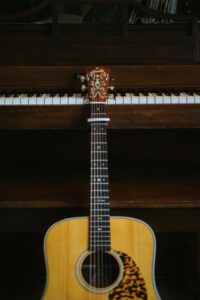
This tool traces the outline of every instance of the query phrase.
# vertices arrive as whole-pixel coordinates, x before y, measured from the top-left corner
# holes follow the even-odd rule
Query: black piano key
[[[136,96],[139,96],[140,92],[138,89],[134,89],[133,91],[132,89],[132,93]]]
[[[175,96],[180,96],[180,91],[178,90],[174,90],[173,93]]]

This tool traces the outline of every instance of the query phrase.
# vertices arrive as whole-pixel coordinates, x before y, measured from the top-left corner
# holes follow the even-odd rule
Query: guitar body
[[[155,285],[154,275],[155,253],[155,240],[153,232],[147,224],[139,220],[135,219],[120,217],[110,217],[111,242],[111,255],[117,265],[117,271],[119,274],[113,277],[108,285],[102,289],[97,288],[93,290],[87,280],[87,275],[83,278],[82,268],[84,259],[91,254],[88,250],[89,238],[89,219],[85,217],[61,220],[50,227],[46,235],[44,244],[47,274],[46,288],[42,299],[45,300],[142,300],[156,300],[160,299]],[[109,260],[110,256],[103,258]],[[107,268],[104,272],[109,273]]]

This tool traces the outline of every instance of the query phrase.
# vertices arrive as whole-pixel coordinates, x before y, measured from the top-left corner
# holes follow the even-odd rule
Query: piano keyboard
[[[124,104],[129,105],[129,104],[133,105],[164,104],[200,104],[200,92],[198,91],[196,92],[128,92],[109,94],[107,102],[108,105],[120,105]],[[23,94],[15,93],[0,93],[0,106],[29,106],[34,105],[38,106],[51,105],[80,105],[89,103],[87,96],[77,93],[46,93],[27,93]]]

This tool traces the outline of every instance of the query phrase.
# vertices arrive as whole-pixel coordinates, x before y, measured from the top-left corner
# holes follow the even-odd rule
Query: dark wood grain
[[[129,66],[115,66],[109,65],[111,76],[115,79],[113,85],[117,88],[161,88],[200,88],[200,65],[175,65]],[[74,79],[74,74],[79,73],[85,73],[87,68],[91,67],[93,66],[85,66],[0,66],[0,88],[38,89],[37,88],[43,89],[48,88],[52,89],[65,88],[75,88],[80,90],[80,82]]]
[[[199,154],[200,148],[200,130],[193,130],[129,130],[109,131],[109,152],[111,189],[111,208],[133,207],[164,208],[192,208],[200,206],[199,196],[200,190],[199,184],[200,180],[199,174],[200,160]],[[0,178],[0,208],[18,209],[27,208],[77,208],[87,209],[89,201],[89,133],[85,130],[74,130],[72,131],[5,131],[0,132],[1,147],[0,152],[1,173]]]
[[[114,129],[124,129],[147,128],[200,128],[200,105],[196,104],[191,105],[187,104],[188,105],[107,105],[107,112],[108,116],[113,121],[109,123],[109,128]],[[40,130],[45,129],[75,129],[86,128],[87,124],[86,120],[89,115],[89,105],[68,105],[66,106],[34,106],[26,107],[6,106],[0,107],[0,129],[3,130],[7,129],[11,130],[15,129],[19,130],[28,129],[36,129]]]
[[[129,173],[125,174],[122,173],[111,181],[111,208],[140,208],[144,207],[149,208],[199,208],[200,204],[199,195],[200,193],[199,178],[193,177],[190,178],[181,176],[177,179],[176,177],[167,177],[163,176],[162,178],[157,177],[151,178],[139,177],[141,178],[134,177]],[[1,185],[0,190],[1,197],[0,204],[0,209],[5,208],[13,209],[18,208],[88,208],[89,204],[89,187],[87,177],[83,178],[77,177],[72,174],[64,180],[34,181],[35,180],[29,181],[24,180],[12,182],[6,182]]]

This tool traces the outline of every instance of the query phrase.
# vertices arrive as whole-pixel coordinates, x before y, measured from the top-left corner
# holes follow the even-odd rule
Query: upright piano
[[[1,165],[0,188],[1,281],[3,282],[2,299],[40,299],[44,284],[45,274],[42,244],[45,231],[54,222],[62,218],[87,214],[89,182],[88,178],[89,160],[88,126],[86,120],[89,114],[87,91],[83,91],[78,77],[85,74],[88,67],[105,66],[110,68],[112,80],[107,103],[107,111],[111,121],[109,125],[109,152],[111,191],[111,206],[113,215],[126,215],[142,219],[151,225],[157,235],[157,251],[156,274],[159,290],[163,299],[178,300],[198,299],[200,274],[200,171],[200,81],[198,21],[195,17],[176,16],[178,22],[154,24],[135,24],[131,25],[127,23],[127,10],[130,4],[143,13],[167,20],[175,17],[153,11],[133,0],[124,2],[112,1],[122,6],[122,23],[115,25],[59,24],[57,4],[61,5],[66,1],[42,1],[43,8],[50,5],[54,21],[46,24],[29,24],[8,22],[34,14],[38,10],[33,9],[0,17],[0,151]],[[92,4],[103,1],[90,1]]]

